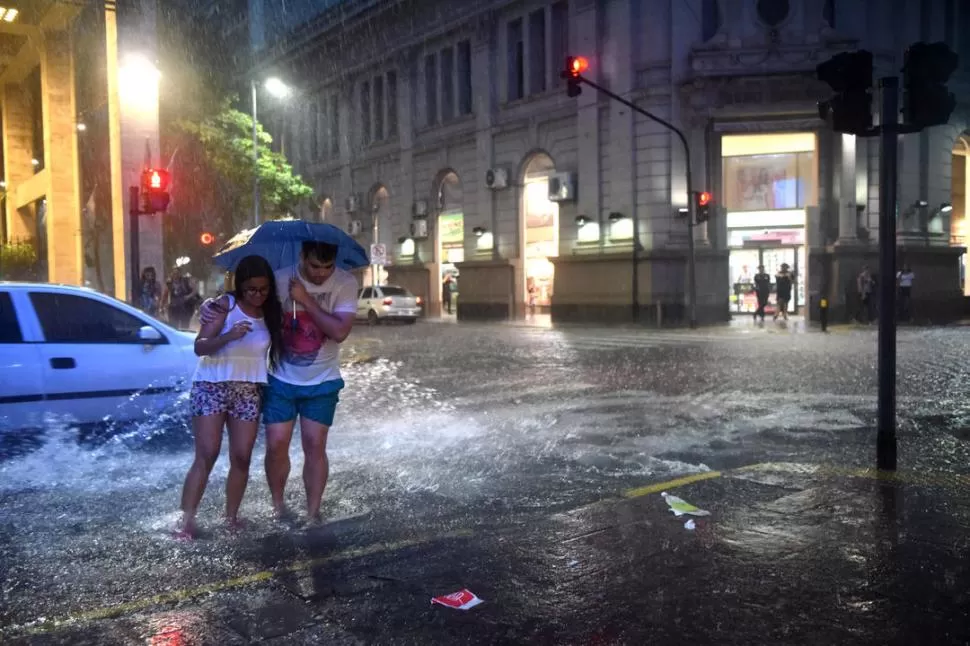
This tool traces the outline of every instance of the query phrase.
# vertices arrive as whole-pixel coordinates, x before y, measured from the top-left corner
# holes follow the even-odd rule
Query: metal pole
[[[578,75],[577,80],[590,86],[607,96],[625,105],[636,112],[658,123],[676,134],[684,147],[686,170],[686,185],[688,201],[688,277],[689,319],[691,328],[697,328],[696,309],[696,279],[694,241],[692,232],[696,215],[693,203],[693,189],[689,146],[686,138],[682,131],[663,119],[641,108],[635,104],[591,81]],[[635,233],[634,259],[637,257],[636,245],[638,241]],[[637,218],[634,216],[634,226],[636,231]]]
[[[636,213],[631,213],[633,228],[632,271],[632,293],[631,297],[632,307],[632,320],[638,323],[640,316],[639,289],[639,279],[638,272],[640,239],[639,232],[639,219]]]
[[[373,204],[371,207],[373,220],[372,229],[372,245],[375,245],[379,243],[379,212]],[[371,266],[372,274],[372,285],[378,285],[378,265],[374,262]]]
[[[130,245],[130,258],[132,294],[132,305],[138,307],[141,288],[140,281],[140,226],[139,187],[129,187],[129,211],[130,221],[129,225]]]
[[[257,87],[255,79],[251,79],[251,90],[252,112],[253,127],[252,128],[253,150],[253,221],[254,227],[259,225],[259,202],[258,149],[257,112]]]
[[[880,182],[879,192],[880,212],[879,235],[880,240],[878,362],[878,416],[877,439],[877,467],[881,470],[896,470],[897,454],[895,419],[896,337],[895,309],[897,165],[898,107],[898,79],[894,77],[880,78],[881,100],[880,135],[881,139]]]
[[[688,224],[687,228],[688,238],[688,282],[689,304],[689,325],[691,329],[697,329],[696,302],[696,265],[695,244],[693,230],[696,219],[696,208],[693,189],[690,152],[689,147],[684,139],[687,193],[688,203]]]

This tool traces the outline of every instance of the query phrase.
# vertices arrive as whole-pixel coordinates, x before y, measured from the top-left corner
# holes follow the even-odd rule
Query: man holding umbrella
[[[348,259],[348,251],[335,244],[305,240],[297,246],[300,250],[298,262],[278,269],[275,274],[278,292],[283,299],[284,325],[283,351],[277,368],[270,370],[263,403],[263,420],[266,426],[267,443],[265,465],[274,511],[278,517],[285,514],[284,491],[290,468],[289,449],[296,420],[299,416],[304,459],[303,478],[306,490],[308,516],[311,522],[319,520],[321,503],[329,473],[329,465],[326,449],[327,437],[344,383],[339,370],[339,345],[350,334],[356,314],[358,285],[355,276],[338,265],[353,266],[362,264],[355,258]],[[248,249],[260,249],[264,256],[275,256],[274,248],[261,249],[254,234]],[[200,318],[204,319],[216,305],[211,300],[203,306]],[[367,262],[366,254],[357,246],[349,250]],[[286,223],[266,223],[263,227]],[[273,258],[278,263],[287,261]]]

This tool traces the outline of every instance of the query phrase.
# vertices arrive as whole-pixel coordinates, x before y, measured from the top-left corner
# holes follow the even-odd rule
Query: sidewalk
[[[527,519],[496,516],[491,524],[457,528],[453,519],[433,527],[369,518],[334,521],[322,531],[264,536],[259,544],[235,547],[239,577],[80,613],[63,623],[37,623],[31,634],[21,628],[3,633],[9,643],[62,644],[233,644],[257,641],[275,644],[555,643],[560,644],[839,644],[970,644],[970,476],[916,473],[885,480],[870,472],[793,464],[765,464],[723,472],[702,473],[629,491],[624,497]],[[690,530],[670,512],[660,493],[665,490],[711,512]],[[467,587],[486,602],[466,612],[430,605],[430,597]],[[248,569],[243,554],[262,570]]]

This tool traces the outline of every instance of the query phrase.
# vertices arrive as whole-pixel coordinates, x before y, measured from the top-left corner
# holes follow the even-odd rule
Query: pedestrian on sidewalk
[[[915,276],[908,264],[904,264],[902,270],[897,273],[897,282],[899,290],[899,317],[901,321],[909,321],[911,317],[911,294],[912,286]]]
[[[757,300],[758,307],[754,314],[755,320],[760,316],[762,324],[765,320],[766,310],[771,290],[771,279],[770,275],[766,273],[763,265],[758,265],[758,271],[754,277],[754,289]]]
[[[196,536],[196,513],[212,469],[221,449],[223,427],[228,426],[230,467],[226,484],[226,520],[233,530],[240,526],[238,511],[248,482],[250,461],[257,434],[263,388],[267,381],[267,355],[271,366],[277,366],[282,348],[282,311],[272,270],[266,260],[258,256],[248,256],[240,261],[236,275],[236,290],[218,298],[218,310],[202,327],[196,337],[195,352],[200,357],[191,389],[192,424],[195,442],[195,456],[184,483],[181,502],[182,514],[178,536],[191,539]]]
[[[858,321],[868,324],[872,322],[874,306],[873,297],[875,286],[875,280],[868,265],[864,265],[860,273],[857,278],[857,290],[860,306],[856,317]]]
[[[162,300],[162,289],[156,277],[156,272],[154,267],[149,266],[143,269],[140,279],[139,300],[138,307],[151,316],[156,317],[159,313],[159,307]]]
[[[788,263],[783,263],[779,271],[775,276],[776,292],[776,303],[777,309],[773,318],[776,321],[780,314],[786,322],[788,319],[788,305],[791,299],[793,283],[793,276],[790,271]]]
[[[448,314],[452,314],[452,295],[454,282],[451,273],[447,273],[442,284],[442,301]]]
[[[282,350],[278,364],[270,369],[264,394],[263,413],[267,441],[265,467],[275,516],[280,519],[288,515],[284,500],[284,491],[290,470],[289,450],[295,425],[298,418],[304,456],[303,479],[306,492],[307,515],[310,522],[320,521],[320,508],[329,475],[329,463],[326,451],[328,432],[333,423],[340,392],[344,386],[339,367],[339,346],[349,335],[356,317],[358,285],[352,274],[336,266],[337,245],[308,241],[302,243],[299,264],[275,271],[276,290],[282,295],[283,329]],[[213,300],[202,306],[200,321],[210,321],[219,307]]]

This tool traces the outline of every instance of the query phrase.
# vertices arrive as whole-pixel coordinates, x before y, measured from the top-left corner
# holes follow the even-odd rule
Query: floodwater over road
[[[250,522],[240,534],[232,534],[220,524],[227,460],[218,461],[200,511],[203,536],[192,544],[172,540],[181,485],[193,452],[185,418],[148,421],[81,439],[78,430],[52,420],[37,439],[6,445],[0,464],[0,552],[4,566],[2,626],[18,626],[113,606],[277,567],[295,558],[315,557],[321,540],[341,549],[381,541],[410,541],[457,532],[527,527],[531,519],[562,513],[648,483],[760,462],[783,461],[869,466],[873,460],[875,336],[865,330],[826,335],[727,331],[658,333],[590,328],[547,330],[502,326],[428,325],[355,330],[344,370],[346,385],[329,441],[331,476],[324,502],[325,526],[307,529],[300,520],[273,522],[262,470],[263,441],[258,441],[242,513]],[[970,408],[963,395],[970,380],[970,350],[961,329],[900,332],[900,463],[967,473]],[[293,510],[302,510],[301,451],[295,440],[287,496]]]

